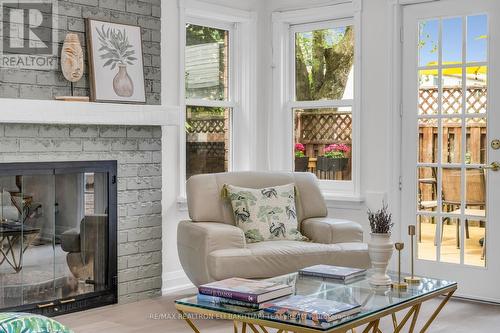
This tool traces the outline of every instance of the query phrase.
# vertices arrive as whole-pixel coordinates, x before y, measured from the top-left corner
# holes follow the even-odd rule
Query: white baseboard
[[[182,269],[177,271],[169,272],[165,273],[163,278],[162,289],[162,295],[164,295],[177,292],[188,289],[193,288],[194,286],[186,275]]]

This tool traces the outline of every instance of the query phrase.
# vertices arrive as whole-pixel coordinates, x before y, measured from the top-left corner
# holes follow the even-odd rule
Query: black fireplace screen
[[[0,309],[31,311],[48,315],[64,313],[116,302],[116,161],[92,162],[30,163],[0,164]]]

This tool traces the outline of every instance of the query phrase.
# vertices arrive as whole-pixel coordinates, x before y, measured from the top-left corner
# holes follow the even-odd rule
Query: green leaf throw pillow
[[[25,313],[0,313],[0,332],[5,333],[72,333],[74,332],[67,328],[65,326],[54,320],[40,315]]]
[[[230,199],[236,223],[236,225],[244,231],[247,242],[251,243],[270,240],[308,240],[299,232],[295,200],[295,188],[294,184],[286,184],[288,185],[276,186],[259,189],[246,188],[230,185],[225,185],[225,189],[228,197]]]

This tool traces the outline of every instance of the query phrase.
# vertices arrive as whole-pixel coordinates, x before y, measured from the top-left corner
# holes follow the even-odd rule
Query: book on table
[[[293,292],[293,287],[288,285],[267,281],[262,281],[239,278],[231,278],[214,282],[199,286],[198,290],[200,294],[225,298],[251,303],[261,303],[273,299],[289,295]]]
[[[299,275],[321,277],[334,279],[341,280],[348,280],[356,278],[361,276],[366,273],[366,269],[351,268],[347,267],[326,265],[316,265],[308,267],[299,270]]]
[[[343,318],[357,313],[361,311],[361,306],[358,304],[345,303],[332,300],[318,298],[311,296],[294,295],[287,298],[264,303],[263,307],[264,311],[277,315],[282,315],[299,320],[306,318],[318,322],[329,322]]]
[[[241,307],[258,310],[263,308],[264,303],[255,303],[243,301],[227,298],[202,294],[197,294],[197,301],[201,303],[209,303],[215,305],[225,305]]]

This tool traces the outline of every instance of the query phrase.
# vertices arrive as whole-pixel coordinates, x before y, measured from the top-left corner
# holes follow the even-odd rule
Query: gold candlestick
[[[406,290],[408,285],[406,282],[402,282],[401,277],[401,251],[402,251],[404,247],[404,243],[400,242],[396,243],[395,242],[395,247],[398,252],[398,282],[396,282],[392,283],[392,287],[395,289],[402,290]]]
[[[411,241],[411,276],[407,277],[404,278],[404,281],[410,284],[418,284],[422,281],[419,277],[415,277],[414,274],[414,243],[415,229],[415,225],[409,225],[408,228],[408,233],[410,237]]]

